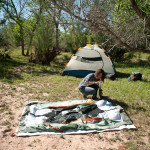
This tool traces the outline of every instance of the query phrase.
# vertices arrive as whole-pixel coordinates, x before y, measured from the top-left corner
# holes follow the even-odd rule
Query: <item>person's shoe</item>
[[[83,95],[83,98],[86,99],[87,99],[87,97],[84,93]]]

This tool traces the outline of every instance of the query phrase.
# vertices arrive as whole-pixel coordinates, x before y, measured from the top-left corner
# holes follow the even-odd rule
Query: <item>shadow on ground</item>
[[[111,99],[111,98],[107,96],[103,96],[103,99],[107,100],[113,104],[114,105],[119,105],[126,110],[127,110],[129,106],[125,103],[123,102],[121,102],[115,99]]]
[[[60,76],[60,69],[64,68],[59,64],[58,63],[54,64],[54,66],[50,67],[53,69],[48,69],[47,70],[48,66],[45,66],[35,67],[35,64],[31,63],[24,63],[16,61],[12,59],[5,59],[7,60],[0,61],[0,80],[4,81],[2,82],[12,83],[16,80],[24,80],[23,76],[22,78],[22,73],[32,74],[32,76],[37,76],[50,75],[59,74]]]
[[[132,74],[119,72],[117,70],[116,74],[116,78],[127,78],[128,80],[128,77]]]
[[[111,98],[107,96],[103,96],[103,99],[107,100],[113,104],[114,105],[119,105],[126,111],[132,108],[133,110],[145,112],[146,110],[144,107],[140,106],[137,104],[133,104],[129,106],[129,105],[123,102],[119,101],[115,99],[111,99]],[[129,107],[130,107],[130,108],[129,109]]]
[[[10,84],[13,80],[17,79],[21,80],[22,79],[20,75],[18,73],[18,75],[14,73],[14,71],[15,73],[14,68],[18,66],[22,66],[26,64],[19,62],[18,62],[11,59],[7,59],[5,60],[1,60],[0,63],[0,79],[4,79],[6,82],[10,82]]]

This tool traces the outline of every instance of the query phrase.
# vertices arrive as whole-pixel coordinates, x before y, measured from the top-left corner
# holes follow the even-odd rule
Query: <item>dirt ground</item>
[[[102,133],[90,133],[83,135],[45,135],[26,137],[21,137],[13,136],[12,138],[11,134],[14,133],[18,125],[19,121],[21,115],[26,101],[28,101],[30,95],[25,95],[20,93],[21,89],[17,88],[14,90],[7,85],[3,85],[5,89],[8,89],[0,92],[0,110],[1,108],[0,117],[0,150],[54,150],[106,150],[110,150],[115,149],[120,150],[124,150],[127,148],[125,144],[127,142],[131,139],[127,139],[124,133],[125,131],[104,132]]]

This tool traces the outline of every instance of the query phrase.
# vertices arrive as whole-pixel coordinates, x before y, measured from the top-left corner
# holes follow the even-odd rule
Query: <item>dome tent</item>
[[[65,66],[65,68],[62,74],[62,75],[66,75],[80,77],[84,77],[88,74],[90,73],[94,73],[97,69],[103,69],[106,74],[106,78],[108,75],[108,77],[113,75],[114,76],[116,72],[113,64],[110,58],[102,47],[101,49],[96,43],[95,45],[87,44],[86,46],[82,48],[80,47],[76,53],[72,55],[70,60]]]

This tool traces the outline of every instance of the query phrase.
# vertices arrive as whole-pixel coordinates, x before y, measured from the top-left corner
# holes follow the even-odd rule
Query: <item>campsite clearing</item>
[[[20,49],[17,54],[15,50],[11,60],[7,60],[0,63],[0,116],[0,150],[10,150],[14,149],[18,150],[22,149],[27,150],[34,149],[38,150],[43,149],[60,149],[64,150],[77,149],[90,150],[99,149],[106,150],[110,149],[123,150],[129,149],[134,150],[146,150],[150,149],[150,101],[150,66],[148,59],[148,55],[139,57],[135,56],[132,60],[128,60],[124,62],[114,62],[116,70],[118,74],[117,80],[113,81],[106,79],[103,85],[104,96],[107,96],[122,106],[129,115],[134,124],[138,126],[137,130],[127,130],[99,133],[91,133],[83,135],[46,135],[27,137],[11,137],[10,134],[14,132],[18,125],[20,117],[26,101],[36,100],[41,101],[58,101],[82,99],[82,97],[76,88],[82,79],[68,76],[61,76],[64,64],[68,61],[70,54],[64,53],[56,58],[54,62],[51,63],[51,66],[44,66],[31,64],[27,63],[27,57],[20,56]],[[141,72],[144,76],[143,81],[129,82],[126,80],[132,72]]]

